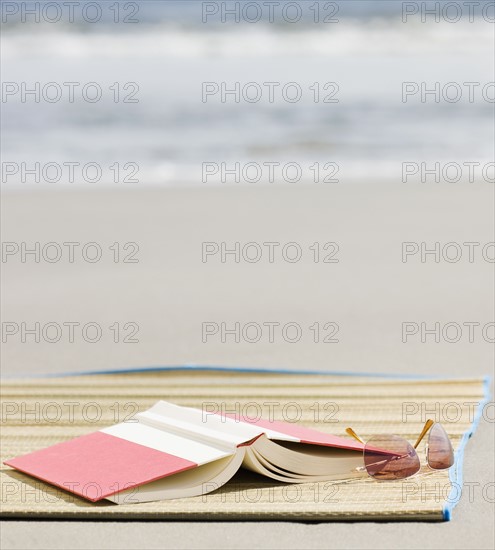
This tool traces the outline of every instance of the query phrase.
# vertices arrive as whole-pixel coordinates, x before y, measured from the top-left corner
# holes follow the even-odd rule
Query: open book
[[[147,411],[137,414],[134,420],[114,425],[96,432],[6,461],[7,465],[94,502],[105,499],[121,504],[126,504],[196,496],[208,493],[224,485],[241,466],[280,482],[293,483],[349,479],[361,474],[358,469],[363,463],[362,453],[363,447],[359,442],[323,433],[294,424],[275,421],[242,419],[234,415],[219,415],[160,401]]]

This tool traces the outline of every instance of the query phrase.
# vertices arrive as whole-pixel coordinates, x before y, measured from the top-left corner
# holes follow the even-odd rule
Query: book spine
[[[140,423],[156,428],[162,431],[170,433],[217,448],[220,450],[235,453],[239,442],[225,434],[197,425],[149,412],[149,410],[135,415]]]

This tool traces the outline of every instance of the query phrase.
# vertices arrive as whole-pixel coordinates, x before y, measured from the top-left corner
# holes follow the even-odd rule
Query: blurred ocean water
[[[29,171],[34,164],[95,163],[104,169],[97,185],[109,184],[127,175],[134,185],[195,185],[243,183],[242,167],[251,164],[251,181],[262,183],[285,181],[280,167],[296,162],[301,166],[300,181],[315,182],[316,164],[320,169],[319,182],[338,165],[338,181],[402,179],[402,162],[487,163],[493,161],[494,128],[493,47],[495,26],[481,17],[463,17],[455,23],[410,17],[404,24],[401,2],[363,2],[330,3],[338,6],[337,23],[314,23],[314,2],[300,2],[304,15],[296,24],[279,17],[270,23],[266,12],[258,22],[222,20],[220,12],[205,19],[205,7],[222,10],[221,3],[155,1],[140,3],[135,23],[114,23],[115,13],[105,8],[98,23],[88,23],[76,15],[76,22],[23,22],[13,15],[1,26],[2,85],[12,92],[2,98],[2,163],[8,163],[13,173],[2,173],[3,186],[37,183]],[[70,184],[65,169],[58,183],[72,185],[89,183],[77,166]],[[89,82],[88,93],[100,90],[102,99],[88,102],[81,92]],[[421,89],[431,90],[437,82],[440,89],[439,101],[431,93],[422,98]],[[240,178],[227,171],[240,164]],[[256,166],[265,168],[259,180],[255,178]],[[404,83],[408,83],[409,96],[404,100]],[[28,93],[39,86],[39,97]],[[27,173],[11,168],[24,165]],[[72,83],[72,102],[67,83]],[[58,88],[63,94],[54,101]],[[227,170],[222,182],[222,165]],[[211,172],[205,177],[205,164]],[[117,164],[121,174],[115,178]]]

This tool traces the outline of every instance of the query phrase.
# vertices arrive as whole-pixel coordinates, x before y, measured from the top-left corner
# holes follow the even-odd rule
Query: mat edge
[[[449,475],[449,479],[452,485],[451,489],[443,508],[443,517],[444,521],[451,521],[453,511],[459,502],[462,496],[462,491],[458,490],[459,485],[462,489],[463,479],[463,474],[464,452],[468,441],[476,431],[479,425],[485,405],[489,402],[491,395],[490,386],[493,378],[486,376],[483,380],[484,398],[479,404],[469,430],[464,433],[455,455],[455,468],[451,468]]]
[[[238,367],[214,365],[184,364],[182,365],[162,365],[139,367],[132,367],[109,370],[82,371],[55,373],[47,373],[35,375],[29,374],[22,376],[2,377],[4,381],[11,380],[67,377],[143,373],[182,371],[213,372],[226,372],[249,373],[254,374],[259,373],[263,373],[303,375],[325,375],[387,378],[394,379],[417,380],[460,380],[465,379],[465,376],[453,377],[447,377],[443,375],[406,374],[376,373],[372,372],[319,370],[304,370],[281,368],[247,367]],[[489,376],[480,377],[484,381],[491,380]]]

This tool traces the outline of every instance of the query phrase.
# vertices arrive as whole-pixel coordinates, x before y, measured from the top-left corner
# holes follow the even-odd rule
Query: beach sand
[[[32,248],[33,243],[56,243],[66,251],[65,241],[77,243],[72,264],[65,253],[58,263],[27,255],[23,264],[20,252],[7,257],[3,263],[2,320],[20,332],[7,336],[3,346],[2,371],[3,377],[183,364],[465,376],[491,374],[494,360],[493,330],[483,326],[493,321],[493,265],[480,254],[484,244],[493,241],[494,187],[484,183],[457,185],[368,184],[351,185],[156,189],[22,191],[3,194],[2,241]],[[360,525],[238,524],[122,523],[44,522],[38,523],[4,522],[1,548],[45,547],[97,548],[104,542],[107,548],[244,548],[248,547],[405,548],[457,548],[490,548],[493,540],[493,504],[480,496],[481,488],[471,504],[466,494],[454,512],[454,522],[440,526],[422,524]],[[482,422],[465,455],[465,481],[483,485],[493,481],[493,424]],[[460,243],[463,253],[458,262],[428,260],[423,264],[419,254],[402,259],[402,243]],[[252,258],[257,246],[241,249],[240,262],[218,254],[201,258],[204,241],[233,248],[233,243],[258,243],[264,252],[259,262],[245,261],[242,251]],[[338,263],[314,262],[315,248],[323,255],[326,242],[339,243]],[[85,248],[88,258],[100,246],[103,259],[92,264],[78,253],[86,243],[98,243]],[[421,342],[421,322],[429,329],[440,323],[440,343],[427,333]],[[122,257],[136,251],[124,243],[138,243],[137,263],[123,263]],[[419,332],[403,338],[403,323],[417,323]],[[287,258],[300,249],[301,259],[291,263],[280,252],[287,243],[297,243],[285,249]],[[230,330],[239,322],[239,343],[231,333],[221,334],[222,323]],[[30,329],[40,322],[40,342],[21,328]],[[471,263],[464,242],[478,242]],[[99,342],[87,342],[96,326],[102,330]],[[267,257],[267,242],[275,242],[274,262]],[[218,324],[218,334],[203,335],[205,322],[212,333]],[[459,341],[453,341],[456,324],[462,328]],[[58,247],[44,248],[45,257],[51,257]],[[67,323],[76,323],[73,338],[68,334]],[[80,327],[95,322],[83,337]],[[57,327],[65,327],[56,343]],[[139,342],[123,342],[127,336]],[[319,342],[313,341],[319,327]],[[329,337],[339,342],[322,342]]]
[[[439,186],[375,185],[359,185],[214,188],[22,192],[3,196],[2,241],[16,243],[20,250],[4,259],[2,317],[16,334],[5,336],[2,376],[189,364],[301,369],[453,375],[481,375],[491,371],[493,363],[493,302],[493,264],[482,257],[483,244],[493,242],[493,186],[482,184]],[[431,249],[440,242],[440,262],[430,253],[422,263],[420,251],[402,259],[404,241]],[[21,248],[31,249],[40,242],[40,258],[28,253],[22,263]],[[240,254],[226,254],[222,263],[221,250],[234,248],[238,241]],[[70,263],[68,242],[74,242],[74,261]],[[474,242],[472,263],[465,242]],[[39,343],[35,334],[22,332],[32,330],[39,321]],[[46,261],[58,252],[63,253],[58,263]],[[425,331],[434,330],[440,322],[438,339]],[[447,262],[444,257],[454,257],[461,250],[458,262]],[[219,251],[202,258],[205,242],[209,251]],[[484,249],[487,257],[494,254],[494,247]],[[90,263],[99,250],[102,260]],[[72,338],[67,323],[75,323]],[[239,322],[239,334],[230,333]],[[270,241],[274,260],[270,263]],[[314,262],[317,248],[320,261]]]

